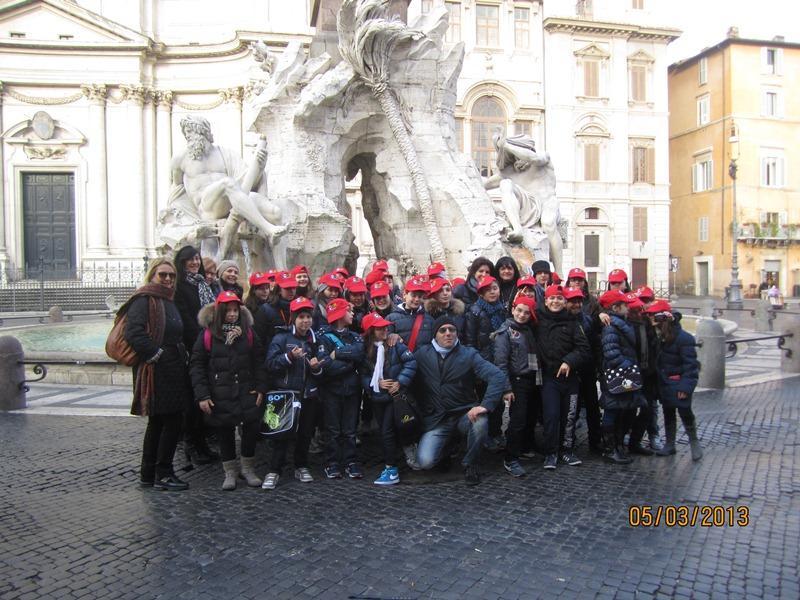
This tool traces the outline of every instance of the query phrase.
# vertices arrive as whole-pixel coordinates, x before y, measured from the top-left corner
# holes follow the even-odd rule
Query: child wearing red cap
[[[295,478],[304,484],[313,481],[309,466],[309,448],[319,410],[319,399],[318,382],[322,366],[316,357],[317,339],[312,329],[314,303],[304,297],[297,297],[290,304],[290,325],[279,328],[268,349],[265,367],[272,381],[273,389],[292,391],[300,398],[301,406],[298,428],[295,435],[294,456]],[[271,439],[272,451],[268,472],[262,484],[262,489],[275,489],[285,466],[289,438]]]
[[[395,333],[399,336],[412,352],[422,345],[429,344],[433,336],[432,327],[434,319],[425,312],[422,303],[426,292],[429,288],[428,283],[417,277],[413,277],[406,282],[403,303],[396,307],[385,319],[390,322],[390,332]]]
[[[290,323],[290,303],[296,296],[297,282],[295,277],[290,272],[280,271],[275,278],[278,289],[277,293],[272,295],[269,301],[262,304],[254,315],[255,323],[255,329],[261,339],[268,345],[272,338],[277,327],[286,326]]]
[[[214,303],[203,307],[198,316],[198,321],[203,328],[194,346],[190,363],[191,380],[196,399],[208,425],[215,429],[219,443],[225,476],[222,489],[227,491],[235,489],[240,470],[236,459],[235,432],[238,425],[242,423],[241,444],[241,473],[250,487],[257,487],[262,482],[255,472],[255,446],[263,410],[263,397],[268,388],[263,368],[264,348],[252,328],[253,318],[234,291],[222,291]]]
[[[313,298],[315,291],[307,267],[304,265],[297,265],[292,268],[290,272],[295,278],[297,282],[297,297],[301,296],[307,298]]]
[[[394,304],[391,297],[392,290],[385,281],[380,280],[370,285],[369,289],[370,293],[372,312],[378,312],[382,317],[386,318],[394,309]]]
[[[397,449],[397,442],[394,424],[393,397],[411,385],[416,371],[416,361],[413,354],[405,344],[399,342],[390,347],[387,343],[390,322],[376,313],[369,313],[362,321],[365,338],[365,358],[359,369],[362,385],[372,403],[375,416],[380,432],[385,467],[378,479],[373,482],[377,485],[393,485],[400,482],[396,459]]]
[[[618,290],[628,294],[631,290],[628,280],[628,277],[625,271],[621,269],[614,269],[609,272],[607,280],[607,290]]]
[[[429,288],[426,294],[426,299],[423,304],[426,312],[434,320],[443,315],[450,316],[456,324],[458,332],[460,338],[464,338],[466,326],[466,307],[463,301],[458,299],[453,296],[453,287],[450,281],[440,278],[434,278],[429,281]]]
[[[271,284],[270,277],[264,272],[255,272],[249,276],[249,288],[244,300],[245,307],[255,316],[262,304],[269,302],[270,298]]]
[[[334,275],[329,273],[321,276],[318,281],[316,296],[314,299],[315,303],[315,309],[313,315],[313,327],[315,331],[327,324],[326,306],[331,300],[341,297],[343,292],[341,281]]]
[[[353,308],[354,314],[353,324],[351,325],[351,329],[357,332],[361,332],[361,323],[364,316],[369,313],[369,306],[367,298],[367,287],[366,283],[363,279],[356,276],[351,276],[345,280],[344,287],[344,298],[350,302]]]
[[[342,479],[340,464],[345,464],[345,473],[352,479],[363,479],[363,472],[357,461],[356,450],[356,433],[361,396],[361,383],[356,370],[364,358],[364,345],[361,336],[350,329],[353,319],[352,306],[343,297],[330,300],[326,308],[327,325],[322,327],[318,333],[317,357],[322,364],[322,376],[321,395],[324,414],[323,420],[327,435],[325,476],[331,479]]]

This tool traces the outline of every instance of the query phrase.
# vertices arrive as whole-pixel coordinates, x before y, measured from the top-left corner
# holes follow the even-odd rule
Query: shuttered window
[[[647,207],[633,207],[633,241],[638,242],[648,242],[648,230]]]

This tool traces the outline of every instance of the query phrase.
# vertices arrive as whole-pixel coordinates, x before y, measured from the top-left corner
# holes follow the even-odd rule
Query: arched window
[[[484,177],[490,176],[496,168],[496,154],[492,139],[493,129],[498,126],[505,129],[506,123],[506,115],[503,105],[497,99],[487,96],[483,96],[474,103],[471,114],[472,136],[471,150],[473,159],[480,173]]]

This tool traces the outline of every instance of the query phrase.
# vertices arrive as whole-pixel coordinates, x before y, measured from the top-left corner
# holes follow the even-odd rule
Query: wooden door
[[[74,173],[22,173],[24,248],[25,268],[31,273],[39,271],[40,260],[48,277],[71,277],[75,275],[75,202]]]

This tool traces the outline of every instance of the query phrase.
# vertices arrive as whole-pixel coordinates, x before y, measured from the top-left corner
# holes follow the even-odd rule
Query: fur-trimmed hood
[[[216,302],[205,306],[199,311],[197,319],[201,328],[211,328],[214,318],[216,307]],[[245,331],[253,326],[254,320],[251,312],[244,306],[240,304],[240,319],[243,331]],[[212,331],[212,334],[216,337],[224,337],[220,331]]]
[[[460,316],[466,313],[466,305],[462,300],[455,298],[451,298],[450,304],[447,310],[449,314]],[[444,308],[441,304],[433,298],[429,298],[424,301],[424,308],[427,313],[433,316],[443,312]]]

